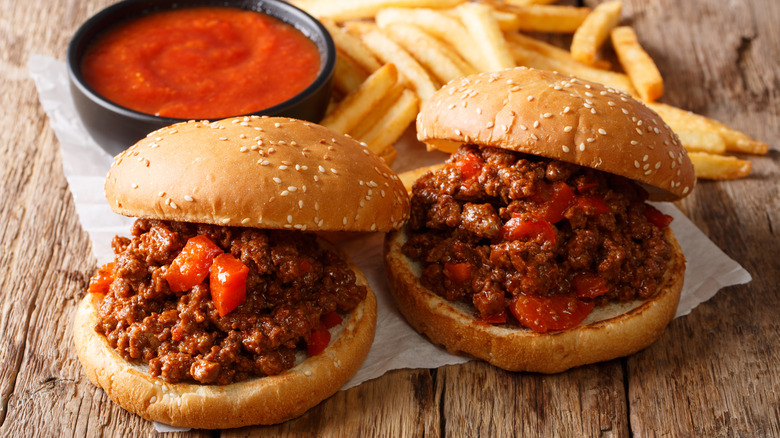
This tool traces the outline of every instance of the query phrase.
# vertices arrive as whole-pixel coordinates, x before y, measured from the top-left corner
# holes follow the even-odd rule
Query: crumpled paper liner
[[[37,88],[40,101],[61,144],[64,173],[73,196],[81,225],[89,235],[98,264],[113,260],[110,242],[116,234],[128,236],[134,219],[113,213],[104,197],[103,183],[112,158],[92,140],[82,124],[72,102],[65,64],[48,56],[31,55],[28,66]],[[391,369],[412,368],[436,368],[444,365],[463,363],[471,359],[454,355],[432,344],[409,326],[392,302],[385,277],[382,253],[383,234],[373,234],[338,244],[362,270],[376,294],[378,302],[378,320],[375,340],[368,357],[359,371],[342,389],[347,389],[382,375]],[[659,202],[656,207],[675,218],[671,226],[688,261],[684,287],[676,316],[686,315],[699,304],[711,298],[722,287],[750,282],[750,274],[715,245],[672,204]],[[428,152],[417,143],[411,131],[397,143],[398,158],[392,167],[400,172],[443,161],[445,154]],[[159,431],[187,430],[154,423]]]

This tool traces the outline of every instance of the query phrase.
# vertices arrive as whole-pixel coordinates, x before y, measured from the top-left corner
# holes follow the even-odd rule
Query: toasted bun
[[[422,286],[420,282],[421,265],[403,255],[400,249],[407,239],[405,229],[387,235],[384,248],[386,266],[392,293],[400,310],[415,329],[455,354],[467,354],[507,370],[556,373],[581,365],[603,361],[632,354],[652,344],[662,333],[675,314],[683,283],[685,260],[681,250],[671,231],[665,234],[673,248],[673,255],[657,296],[649,300],[618,303],[596,308],[578,327],[557,332],[537,333],[528,329],[507,325],[492,325],[480,322],[473,317],[474,309],[464,303],[448,301]]]
[[[178,383],[172,384],[149,375],[146,364],[132,364],[123,359],[94,328],[97,322],[97,311],[102,295],[88,294],[78,306],[74,323],[74,340],[78,357],[90,381],[104,389],[109,398],[125,409],[146,419],[176,426],[209,429],[239,427],[249,425],[279,423],[299,416],[339,390],[357,371],[365,359],[373,341],[376,323],[376,298],[362,273],[350,262],[357,277],[357,284],[365,285],[368,290],[366,298],[345,318],[343,323],[331,330],[333,337],[327,348],[317,356],[300,358],[296,366],[278,375],[252,379],[223,386]]]
[[[259,118],[243,117],[212,122],[187,122],[160,129],[116,157],[107,177],[105,189],[109,203],[116,212],[129,216],[233,226],[247,226],[261,228],[338,231],[386,231],[399,227],[408,215],[408,198],[396,175],[383,161],[354,139],[315,124],[287,118]]]
[[[695,178],[692,164],[676,135],[657,114],[627,94],[602,85],[550,72],[519,67],[498,72],[477,74],[453,81],[435,93],[422,107],[417,120],[418,138],[432,147],[452,152],[460,145],[466,143],[505,149],[537,155],[584,166],[627,177],[644,184],[654,200],[674,200],[687,195],[694,188]]]

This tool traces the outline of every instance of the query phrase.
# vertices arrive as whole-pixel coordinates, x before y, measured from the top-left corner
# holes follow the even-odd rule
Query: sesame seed
[[[683,194],[687,194],[689,192],[689,188],[687,185],[683,190]]]
[[[587,138],[586,141],[590,143],[594,142],[597,139],[593,138]]]
[[[562,150],[566,153],[570,152],[570,148],[568,146],[564,145],[562,146]]]
[[[482,110],[481,108],[477,108],[476,111],[477,114],[480,115],[482,114]]]
[[[226,141],[228,140],[227,137],[219,137],[218,140],[222,141]]]
[[[639,135],[643,135],[643,131],[641,129],[637,128],[636,127],[636,131]]]
[[[642,161],[644,162],[648,161],[649,156],[646,153],[643,157]]]
[[[503,124],[502,123],[501,128],[504,132],[508,132],[509,128],[507,125]]]
[[[138,184],[134,184],[136,183],[132,184],[132,188],[135,189],[137,189],[139,187]]]
[[[630,144],[636,146],[634,145],[638,145],[638,142],[636,140],[632,140],[631,139]]]
[[[243,147],[240,147],[239,151],[243,153],[243,152],[247,152],[248,150],[249,149],[245,146],[241,146]]]
[[[454,131],[457,136],[461,136],[461,131],[459,129],[455,129]]]
[[[585,149],[585,144],[583,143],[582,142],[579,146],[580,151],[584,151]]]
[[[565,114],[569,113],[571,109],[570,108],[569,106],[566,106],[563,111],[563,114]]]
[[[601,128],[599,128],[598,132],[602,135],[606,135],[607,133],[605,129]]]
[[[327,172],[326,171],[324,167],[320,165],[319,167],[318,165],[318,170],[323,173]]]
[[[655,169],[659,169],[661,166],[661,162],[657,162],[654,167]]]
[[[263,161],[258,161],[259,164],[265,166],[269,165],[271,163],[267,160],[261,160]]]
[[[170,208],[176,209],[178,208],[176,204],[172,201],[168,204],[172,207]]]
[[[347,217],[344,217],[342,221],[342,224],[345,225],[347,224]]]
[[[248,224],[250,222],[250,218],[245,218],[243,219],[242,219],[241,223],[244,224]]]
[[[538,121],[534,121],[533,126],[534,128],[538,128],[540,126],[540,122],[537,120]]]
[[[530,94],[527,98],[527,102],[528,100],[529,102],[533,100],[534,98],[534,96],[530,96]]]
[[[194,202],[194,201],[193,197],[189,195],[185,195],[184,198],[185,201],[190,202]]]
[[[492,128],[494,125],[495,124],[491,121],[488,121],[486,125],[487,128]]]
[[[518,126],[522,129],[520,130],[526,131],[528,128],[524,125],[521,124],[521,125]]]
[[[158,196],[161,197],[165,196],[166,193],[164,191],[160,191],[159,193],[158,191]]]
[[[621,108],[622,112],[627,115],[629,114],[629,111],[627,109],[623,108]]]
[[[289,186],[288,189],[290,192],[294,192],[297,191],[297,187],[295,186]]]
[[[338,175],[339,172],[336,169],[332,168],[329,170],[334,174]]]
[[[283,190],[280,194],[280,196],[287,196],[289,195],[289,191],[285,190]]]
[[[534,134],[532,132],[531,137],[532,139],[536,141],[538,141],[538,137]]]
[[[574,128],[571,126],[568,126],[564,127],[564,132],[569,132]]]
[[[275,122],[277,123],[274,123],[274,126],[277,128],[281,127],[281,124],[279,122]]]
[[[652,170],[648,170],[643,173],[646,175],[648,175],[652,173]]]
[[[611,101],[608,101],[607,104],[612,107],[616,105],[615,102]]]
[[[636,160],[634,161],[634,165],[636,168],[640,168],[641,164]]]
[[[545,113],[541,116],[544,118],[550,118],[554,115],[553,114],[548,112],[549,113]]]
[[[281,183],[282,182],[281,178],[277,177],[273,177],[272,180],[277,183]]]
[[[287,218],[286,217],[288,223],[292,223],[292,215],[288,215]]]

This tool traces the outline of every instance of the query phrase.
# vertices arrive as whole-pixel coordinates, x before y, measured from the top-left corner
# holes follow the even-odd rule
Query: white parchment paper
[[[72,103],[65,64],[51,57],[32,55],[27,66],[36,84],[40,101],[61,144],[64,173],[74,198],[80,222],[89,235],[99,264],[111,261],[114,257],[110,247],[111,240],[116,234],[128,236],[134,219],[113,213],[104,197],[103,184],[112,158],[92,140],[82,124]],[[395,307],[389,294],[384,272],[382,254],[383,235],[375,234],[339,244],[362,270],[376,294],[378,301],[378,322],[375,340],[368,357],[360,370],[342,389],[347,389],[379,376],[392,369],[409,368],[431,368],[466,362],[468,358],[453,355],[433,345],[409,326]],[[655,204],[661,211],[674,217],[671,227],[675,233],[688,261],[683,292],[677,312],[678,317],[687,314],[700,303],[710,299],[721,288],[751,281],[750,274],[715,245],[671,203]],[[427,152],[413,139],[413,133],[408,133],[398,144],[398,158],[394,164],[394,170],[400,172],[443,161],[445,154]],[[159,431],[180,430],[175,428],[168,429],[156,423]]]

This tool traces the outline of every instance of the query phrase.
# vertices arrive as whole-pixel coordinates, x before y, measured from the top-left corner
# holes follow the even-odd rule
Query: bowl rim
[[[328,86],[334,74],[336,61],[336,50],[334,41],[325,27],[315,18],[300,8],[281,0],[200,0],[185,2],[178,0],[160,1],[146,0],[124,0],[106,7],[94,14],[81,24],[72,37],[67,47],[66,60],[68,75],[72,84],[92,102],[111,112],[140,122],[169,125],[187,121],[193,119],[159,116],[143,112],[115,103],[93,89],[86,81],[81,71],[81,60],[90,44],[105,31],[123,22],[156,12],[178,9],[211,6],[236,8],[264,13],[294,27],[315,44],[320,55],[321,67],[317,76],[305,89],[289,99],[272,106],[254,112],[232,115],[227,117],[262,115],[274,116],[294,107],[317,93],[322,88]],[[131,15],[121,15],[128,10],[134,11]],[[214,117],[215,120],[225,117]]]

